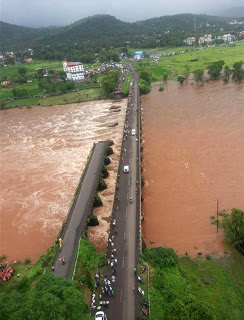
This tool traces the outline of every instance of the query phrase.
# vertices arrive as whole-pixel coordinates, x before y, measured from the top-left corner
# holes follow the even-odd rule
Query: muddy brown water
[[[158,92],[159,86],[154,86],[152,92],[142,97],[143,117],[143,172],[146,182],[142,191],[145,199],[142,208],[145,214],[145,221],[143,225],[143,233],[147,246],[164,246],[174,248],[181,256],[187,252],[194,257],[198,252],[221,255],[224,247],[222,232],[216,233],[216,227],[211,224],[210,216],[216,216],[216,198],[219,198],[219,209],[229,211],[233,206],[244,210],[244,85],[231,82],[224,84],[220,81],[208,82],[203,86],[191,85],[192,80],[182,85],[170,80],[165,86],[164,92]]]
[[[13,109],[0,112],[0,132],[1,136],[0,145],[1,154],[0,183],[0,228],[0,255],[5,254],[9,262],[15,259],[23,261],[27,256],[34,262],[40,255],[45,253],[48,248],[53,245],[63,221],[66,217],[72,198],[93,143],[101,140],[110,139],[114,141],[114,160],[110,167],[110,176],[107,182],[113,184],[113,178],[117,169],[123,130],[124,118],[126,107],[126,99],[116,104],[120,106],[121,111],[115,112],[109,108],[115,104],[111,101],[95,101],[87,103],[48,107],[34,107],[30,109]],[[106,243],[110,212],[106,212],[107,220],[100,218],[102,222],[99,232],[99,241],[103,238],[102,249]],[[112,202],[114,189],[112,188],[106,191],[106,197]],[[116,122],[120,125],[113,127],[107,127]],[[96,233],[90,240],[97,241]],[[107,203],[106,208],[110,209]]]

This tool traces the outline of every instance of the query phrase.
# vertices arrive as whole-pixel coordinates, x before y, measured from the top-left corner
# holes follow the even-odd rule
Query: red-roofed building
[[[66,73],[67,79],[74,81],[84,80],[84,71],[83,64],[80,62],[69,62],[63,61],[63,68]]]
[[[26,61],[24,62],[29,63],[33,61],[33,59],[31,58],[29,58],[24,60]]]

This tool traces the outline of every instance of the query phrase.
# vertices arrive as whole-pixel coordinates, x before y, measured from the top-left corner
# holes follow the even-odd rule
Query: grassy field
[[[22,64],[18,65],[9,65],[5,67],[1,67],[0,70],[0,80],[4,74],[5,75],[6,75],[8,79],[18,75],[18,67],[23,66],[27,69],[27,75],[30,75],[35,73],[35,69],[42,68],[46,68],[50,70],[59,71],[63,71],[62,61],[49,61],[43,60],[45,61],[40,60],[36,60],[29,63]]]
[[[76,92],[67,93],[57,96],[48,97],[43,99],[32,97],[34,98],[22,99],[17,99],[10,102],[6,102],[6,105],[12,107],[10,106],[15,106],[17,105],[21,107],[22,106],[44,106],[61,105],[66,104],[77,103],[94,100],[98,100],[101,99],[101,89],[99,88],[95,88],[93,89],[87,89]]]
[[[153,81],[161,80],[164,74],[169,74],[173,75],[184,74],[184,73],[188,67],[190,72],[194,71],[198,69],[207,69],[208,65],[214,61],[223,60],[225,61],[225,66],[232,66],[236,62],[244,59],[244,43],[238,43],[238,46],[220,47],[205,48],[205,49],[187,52],[182,54],[178,54],[166,57],[162,57],[159,61],[158,64],[154,64],[150,61],[137,62],[134,64],[138,71],[139,70],[145,69],[151,72],[151,74]],[[176,49],[172,48],[168,51],[176,51]],[[199,59],[196,61],[191,61],[191,60]]]
[[[178,262],[175,266],[161,267],[150,264],[150,283],[151,319],[157,320],[184,319],[240,320],[244,320],[244,258],[234,249],[230,247],[225,257],[219,259],[200,257],[193,259],[187,256],[178,258]],[[147,299],[147,272],[139,275],[143,278],[143,288],[145,291],[145,296]]]

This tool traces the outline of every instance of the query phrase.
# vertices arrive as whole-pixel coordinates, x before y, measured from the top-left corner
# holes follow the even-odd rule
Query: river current
[[[204,254],[222,254],[224,245],[222,232],[217,233],[215,225],[211,224],[211,216],[216,216],[216,199],[219,198],[219,210],[230,211],[233,206],[244,210],[244,85],[231,82],[224,84],[220,81],[211,81],[201,86],[188,79],[185,84],[181,85],[173,81],[168,81],[163,92],[158,92],[159,86],[155,85],[151,93],[142,97],[143,117],[143,175],[146,181],[142,192],[144,196],[143,209],[145,216],[145,220],[143,224],[143,235],[148,246],[160,246],[172,247],[181,255],[187,253],[194,256],[200,252]]]
[[[23,261],[27,257],[33,262],[53,244],[70,207],[72,198],[93,143],[102,140],[110,139],[114,141],[115,161],[111,166],[110,181],[117,169],[116,165],[121,144],[126,106],[126,100],[114,103],[110,101],[96,101],[85,103],[59,106],[16,109],[5,110],[0,112],[0,132],[1,136],[0,145],[1,154],[0,185],[1,194],[0,203],[0,218],[1,222],[0,237],[0,255],[5,254],[10,262],[14,259]],[[109,226],[109,221],[102,224],[103,229],[100,233],[106,243],[105,235]],[[111,192],[107,191],[107,197],[113,197],[113,188]],[[119,126],[108,127],[117,121]],[[112,105],[119,107],[110,109]],[[94,236],[92,240],[97,240]]]

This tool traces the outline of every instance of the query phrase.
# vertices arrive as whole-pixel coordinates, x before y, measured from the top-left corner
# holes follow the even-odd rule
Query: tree
[[[228,80],[229,78],[232,73],[232,71],[227,65],[224,69],[224,75]]]
[[[240,62],[236,62],[233,66],[233,79],[238,82],[242,82],[244,79],[244,70],[242,69],[243,61],[238,61]]]
[[[22,66],[20,66],[17,71],[18,71],[18,73],[22,76],[26,74],[27,72],[27,71],[26,67]]]
[[[223,60],[218,60],[220,61],[213,62],[208,68],[208,74],[209,74],[211,79],[216,79],[220,76],[224,62]]]
[[[150,84],[144,80],[142,79],[140,79],[140,84],[139,82],[140,88],[140,93],[142,94],[146,94],[150,92],[151,88]]]
[[[186,65],[185,68],[186,68],[183,75],[184,75],[184,76],[187,81],[188,76],[189,78],[190,73],[190,69],[189,65]]]
[[[14,88],[12,91],[13,95],[16,97],[23,97],[28,95],[27,89],[23,88]]]
[[[46,273],[45,275],[42,275],[30,292],[24,291],[17,286],[11,295],[7,290],[6,293],[0,295],[0,301],[2,306],[0,312],[0,318],[13,320],[22,319],[34,320],[39,319],[48,319],[52,320],[59,319],[75,320],[82,319],[91,319],[88,315],[89,311],[83,300],[83,295],[78,287],[72,282],[61,277],[54,277],[54,275],[50,273]]]
[[[185,77],[180,75],[180,76],[177,77],[177,81],[181,83],[179,84],[183,84],[185,80]]]
[[[149,83],[150,83],[150,79],[151,81],[150,77],[150,73],[146,70],[142,70],[140,73],[140,78]]]
[[[7,56],[6,60],[6,64],[9,65],[10,64],[14,65],[15,63],[15,59],[13,57]]]
[[[226,235],[230,242],[236,243],[243,242],[244,240],[244,211],[241,210],[233,207],[230,214],[227,213],[223,215],[222,223],[221,224],[223,228]]]
[[[193,74],[196,82],[198,83],[198,81],[203,81],[203,79],[204,71],[199,69],[198,69],[194,71],[193,70]]]

